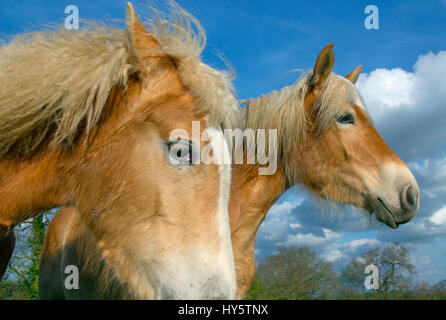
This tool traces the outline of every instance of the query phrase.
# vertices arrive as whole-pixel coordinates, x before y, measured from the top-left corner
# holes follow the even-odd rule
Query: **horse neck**
[[[269,209],[285,191],[287,187],[283,166],[279,164],[276,172],[272,175],[258,175],[259,168],[258,164],[243,164],[232,166],[232,175],[231,194],[229,206],[231,231],[235,232],[240,229],[250,228],[255,234],[260,224],[264,219]]]
[[[48,209],[67,204],[69,200],[66,191],[68,186],[72,184],[69,177],[69,166],[70,158],[60,151],[48,152],[43,151],[26,160],[4,160],[0,162],[0,198],[0,232],[4,234],[8,233],[9,229],[15,225]]]

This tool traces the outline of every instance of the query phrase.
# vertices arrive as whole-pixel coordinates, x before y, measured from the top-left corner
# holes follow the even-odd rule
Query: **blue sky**
[[[322,214],[320,208],[299,188],[293,188],[284,194],[271,210],[258,235],[256,246],[258,258],[272,252],[280,245],[308,245],[339,267],[371,247],[388,245],[393,241],[399,241],[410,248],[419,272],[417,279],[434,282],[446,277],[446,155],[446,0],[418,1],[411,0],[397,1],[309,1],[271,1],[257,0],[241,1],[179,0],[179,4],[196,16],[206,30],[208,42],[203,58],[206,63],[218,68],[225,67],[215,53],[220,52],[229,60],[237,75],[234,83],[240,98],[255,97],[294,82],[300,74],[291,71],[297,69],[305,70],[313,66],[318,53],[327,43],[334,42],[335,62],[334,73],[347,74],[359,64],[363,64],[363,73],[357,84],[381,134],[391,147],[411,168],[421,187],[421,209],[413,221],[394,231],[375,221],[370,221],[351,207],[340,208],[332,215]],[[54,22],[63,23],[65,5],[77,5],[82,19],[125,19],[125,0],[71,1],[16,0],[0,6],[0,37],[2,38]],[[379,10],[380,30],[367,30],[364,26],[365,6],[375,4]],[[142,9],[143,1],[134,1],[137,11]]]

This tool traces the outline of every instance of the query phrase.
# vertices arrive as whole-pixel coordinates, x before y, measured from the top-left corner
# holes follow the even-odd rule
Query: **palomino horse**
[[[190,138],[193,120],[201,124],[201,136],[207,136],[205,131],[222,132],[219,125],[228,126],[240,119],[238,105],[232,94],[232,86],[228,76],[201,63],[199,56],[205,43],[201,27],[192,30],[194,19],[174,4],[171,22],[160,16],[152,21],[150,34],[136,17],[132,5],[127,4],[127,30],[95,26],[74,32],[68,31],[33,33],[15,39],[0,49],[0,223],[4,244],[14,238],[10,231],[14,225],[49,208],[72,205],[78,213],[79,220],[63,219],[65,230],[46,247],[45,255],[52,278],[44,275],[42,281],[48,287],[43,292],[43,298],[66,298],[83,296],[63,286],[64,262],[77,265],[71,249],[82,240],[75,234],[77,226],[88,231],[80,248],[87,263],[82,266],[95,275],[95,289],[98,297],[143,298],[153,299],[172,298],[235,298],[235,273],[228,218],[228,206],[231,169],[229,165],[205,164],[191,165],[191,151],[214,144],[226,147],[217,141],[204,145],[205,141]],[[226,150],[213,149],[215,156]],[[87,250],[92,245],[97,250]]]
[[[345,204],[351,204],[375,214],[376,218],[393,228],[412,219],[419,208],[419,190],[416,180],[406,165],[386,144],[375,129],[362,99],[354,84],[360,75],[361,65],[344,78],[331,72],[334,62],[333,46],[331,43],[320,52],[313,70],[304,75],[293,85],[245,102],[246,108],[244,116],[245,128],[258,129],[278,129],[277,153],[278,157],[277,171],[272,175],[258,175],[259,164],[233,165],[233,171],[230,202],[230,218],[232,242],[236,267],[237,287],[237,298],[243,298],[247,293],[255,274],[254,246],[256,234],[269,209],[286,189],[296,184],[301,184],[317,196]]]

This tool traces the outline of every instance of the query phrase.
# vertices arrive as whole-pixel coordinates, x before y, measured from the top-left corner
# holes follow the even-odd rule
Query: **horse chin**
[[[385,223],[385,224],[393,229],[397,229],[399,225],[396,220],[392,212],[387,207],[382,199],[378,197],[372,202],[372,209],[375,216],[379,221]]]

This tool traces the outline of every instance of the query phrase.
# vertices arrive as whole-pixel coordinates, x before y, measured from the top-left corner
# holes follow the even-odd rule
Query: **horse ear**
[[[313,88],[317,87],[321,87],[330,74],[334,64],[333,43],[330,43],[320,51],[313,70],[313,78],[317,82],[313,84]]]
[[[145,29],[141,22],[137,18],[132,4],[128,1],[126,11],[126,27],[129,41],[129,45],[134,57],[138,63],[144,65],[144,59],[150,56],[154,57],[154,51],[161,53],[161,47],[157,40]]]
[[[356,83],[359,77],[360,73],[362,69],[362,65],[357,66],[352,72],[345,77],[346,78],[352,82],[354,84]]]

